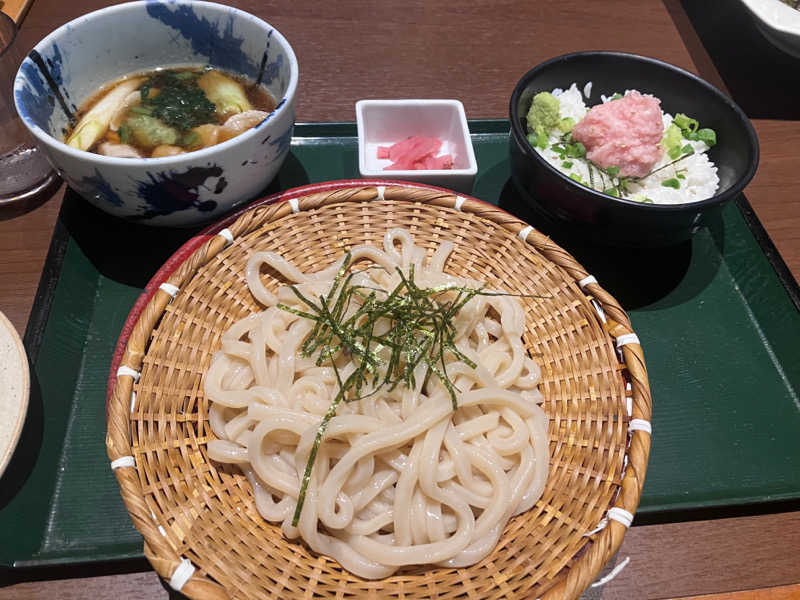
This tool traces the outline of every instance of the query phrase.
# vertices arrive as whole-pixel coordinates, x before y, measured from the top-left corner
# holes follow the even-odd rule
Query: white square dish
[[[456,100],[434,99],[411,99],[407,100],[361,100],[356,103],[356,114],[359,149],[359,170],[362,177],[394,179],[424,183],[443,187],[466,193],[471,193],[477,169],[477,165],[462,102]],[[453,168],[441,170],[385,170],[393,161],[378,158],[378,147],[392,145],[411,136],[432,137],[444,141],[439,154],[450,154],[453,158]]]

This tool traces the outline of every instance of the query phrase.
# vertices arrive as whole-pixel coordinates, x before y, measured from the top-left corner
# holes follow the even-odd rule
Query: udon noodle
[[[288,284],[271,293],[262,280],[265,265],[295,287],[306,299],[327,295],[345,258],[316,273],[304,273],[277,253],[257,251],[250,256],[245,273],[251,294],[266,308],[235,323],[222,337],[222,347],[213,359],[204,381],[205,394],[212,402],[208,418],[216,438],[207,444],[210,459],[239,466],[253,487],[256,506],[263,519],[280,524],[287,538],[302,538],[314,551],[334,558],[346,569],[364,578],[382,578],[407,565],[432,564],[453,567],[472,565],[491,553],[510,517],[530,509],[543,493],[549,461],[546,418],[537,386],[541,371],[524,347],[525,312],[518,296],[477,294],[459,311],[454,321],[456,347],[477,366],[473,368],[453,354],[445,357],[447,375],[457,391],[457,410],[442,380],[425,376],[426,365],[417,366],[414,388],[385,386],[362,399],[341,404],[329,423],[313,465],[297,527],[292,524],[303,476],[318,429],[339,388],[331,362],[318,366],[315,357],[304,356],[299,349],[314,327],[314,322],[277,305],[307,310]],[[453,285],[479,288],[481,283],[446,274],[443,267],[454,245],[443,241],[429,261],[406,230],[392,229],[385,236],[382,249],[361,245],[351,250],[354,285],[390,291],[411,271],[419,288]],[[346,351],[333,358],[342,378],[357,368]]]

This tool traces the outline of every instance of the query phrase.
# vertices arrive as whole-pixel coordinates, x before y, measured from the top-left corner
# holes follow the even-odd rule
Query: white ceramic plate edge
[[[792,8],[779,0],[740,0],[750,11],[754,16],[762,22],[765,26],[777,31],[787,34],[800,36],[800,11]]]
[[[8,368],[7,380],[0,374],[0,382],[6,381],[13,384],[7,390],[4,384],[0,390],[0,419],[6,419],[5,409],[16,409],[16,415],[10,425],[10,436],[4,440],[0,437],[0,476],[1,478],[13,455],[20,437],[26,417],[29,398],[30,382],[29,365],[24,347],[17,331],[4,314],[0,310],[0,342],[0,359],[4,364],[1,368]],[[9,394],[13,386],[16,386],[16,392],[13,396]]]

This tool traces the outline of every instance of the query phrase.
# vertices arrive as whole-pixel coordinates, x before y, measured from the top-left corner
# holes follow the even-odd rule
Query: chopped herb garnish
[[[201,139],[198,133],[194,131],[190,131],[183,136],[181,140],[181,145],[185,147],[189,147],[194,146],[200,144]]]
[[[636,179],[636,181],[641,181],[666,168],[672,166],[688,157],[690,155],[684,155],[666,164],[652,170],[646,175]]]
[[[679,113],[673,118],[673,124],[680,128],[684,138],[690,141],[702,141],[710,147],[714,146],[717,142],[716,138],[716,134],[714,130],[709,128],[705,128],[699,129],[699,122],[683,114]]]
[[[131,107],[130,111],[136,114],[140,114],[149,116],[152,115],[152,108],[142,105],[139,105]]]
[[[605,189],[603,193],[616,197],[619,197],[619,193],[617,189],[615,188],[607,188],[609,189]]]
[[[583,183],[583,181],[580,175],[575,173],[571,173],[569,176],[570,178],[579,183]]]
[[[606,173],[610,176],[615,178],[619,176],[620,168],[616,166],[611,166],[606,168]]]
[[[547,134],[543,133],[539,133],[537,137],[537,142],[536,144],[539,148],[546,149],[548,144],[548,138]]]
[[[531,133],[527,135],[527,140],[533,147],[537,148],[546,149],[548,144],[548,136],[545,134],[539,134]]]
[[[669,158],[673,159],[677,159],[681,154],[681,150],[680,146],[673,146],[668,150],[668,154]]]
[[[676,189],[680,189],[680,181],[676,178],[670,178],[663,181],[662,181],[661,185],[664,187],[668,187]]]
[[[673,123],[682,130],[696,132],[699,126],[699,122],[695,119],[691,118],[684,114],[679,113],[674,116]]]
[[[689,144],[685,144],[680,150],[681,153],[686,155],[690,155],[694,154],[694,148]]]
[[[563,161],[561,165],[564,168],[568,169],[572,168],[573,164],[573,162],[571,161]]]
[[[129,126],[125,122],[118,128],[118,133],[120,140],[123,144],[128,144],[130,140],[131,136],[131,131]]]
[[[684,180],[686,178],[685,174],[681,173],[676,174],[676,176],[679,179]]]
[[[699,140],[705,143],[710,147],[713,147],[717,142],[716,134],[714,130],[709,128],[704,128],[697,131],[697,136]]]
[[[560,141],[552,145],[551,149],[563,160],[570,158],[584,158],[586,154],[585,146],[579,142],[573,142],[570,134],[564,134]]]
[[[214,115],[217,107],[209,101],[202,89],[198,86],[193,76],[178,77],[185,72],[178,72],[167,70],[159,72],[147,80],[140,88],[142,99],[142,103],[139,108],[150,110],[148,114],[159,119],[168,125],[184,131],[209,122],[215,122]],[[148,93],[154,88],[159,88],[159,94],[151,98]]]
[[[616,94],[612,95],[610,100],[612,101],[617,100],[623,98],[623,95],[620,93],[614,93]]]

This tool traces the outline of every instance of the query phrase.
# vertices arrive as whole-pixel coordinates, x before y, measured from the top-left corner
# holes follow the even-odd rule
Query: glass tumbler
[[[15,43],[17,30],[16,23],[8,16],[0,11],[0,205],[7,204],[20,200],[31,198],[49,186],[56,176],[50,164],[36,146],[31,135],[23,125],[16,112],[13,100],[13,81],[22,59],[19,43]]]

